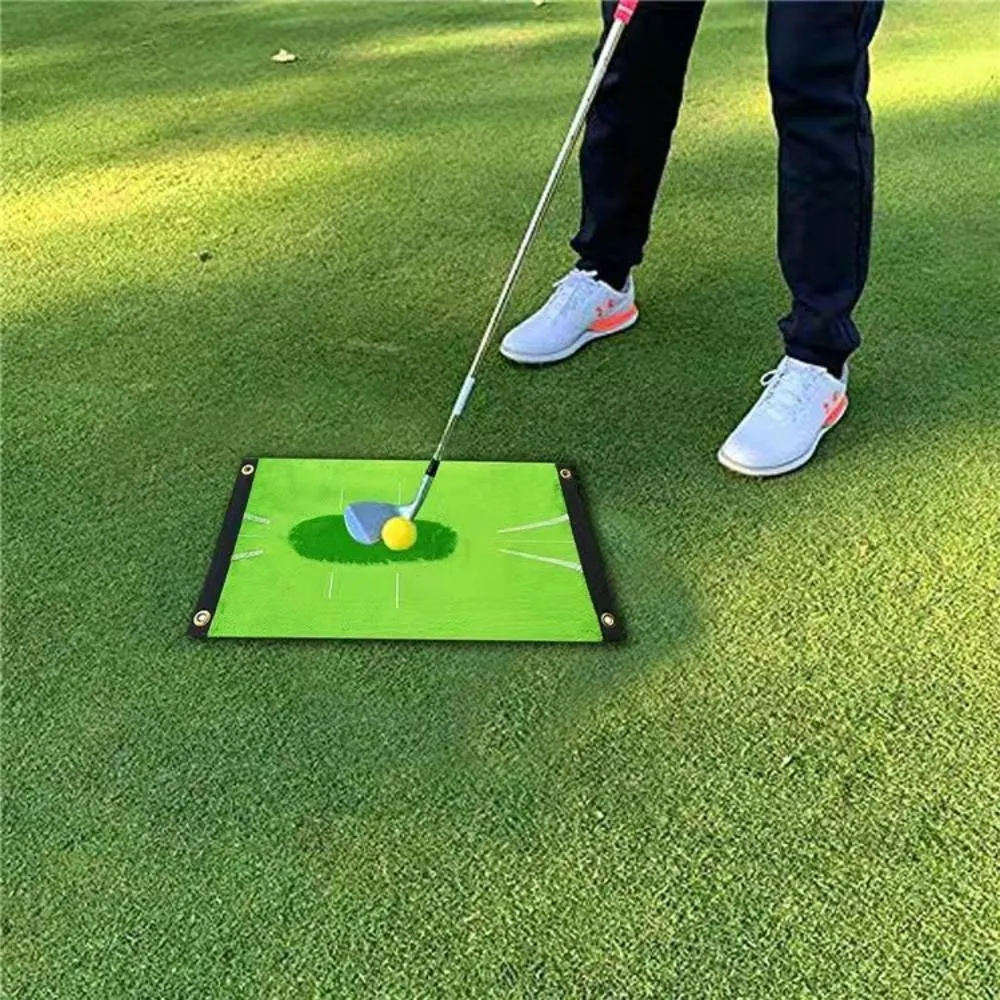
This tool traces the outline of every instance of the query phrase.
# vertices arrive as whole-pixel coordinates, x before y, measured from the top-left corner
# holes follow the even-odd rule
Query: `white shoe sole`
[[[836,427],[847,411],[850,402],[845,397],[845,405],[835,421],[828,426],[823,427],[807,452],[787,463],[778,466],[767,468],[754,468],[746,466],[728,457],[725,453],[725,444],[720,448],[717,454],[717,458],[720,464],[731,471],[745,476],[757,478],[766,478],[779,476],[797,470],[807,463],[814,455],[822,439],[828,431]]]
[[[628,329],[638,321],[639,315],[637,310],[630,317],[612,329],[600,332],[589,329],[569,345],[561,350],[547,355],[528,355],[519,353],[506,348],[501,342],[500,353],[507,359],[520,364],[531,365],[543,365],[565,360],[593,341],[609,337]]]

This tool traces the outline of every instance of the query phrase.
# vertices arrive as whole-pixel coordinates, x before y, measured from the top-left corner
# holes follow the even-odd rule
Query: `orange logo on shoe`
[[[830,399],[823,402],[824,418],[822,427],[827,427],[831,426],[839,420],[847,406],[847,395],[837,391]]]
[[[610,311],[614,309],[615,303],[613,299],[609,299],[602,305],[598,305],[595,310],[595,314],[599,320],[609,315]]]

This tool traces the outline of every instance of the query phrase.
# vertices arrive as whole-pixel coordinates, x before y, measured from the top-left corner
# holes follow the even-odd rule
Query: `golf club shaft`
[[[638,0],[621,0],[581,100],[505,281],[494,309],[430,463],[421,483],[416,497],[410,507],[410,517],[415,516],[428,492],[452,430],[462,413],[474,387],[476,374],[499,325],[528,252],[536,236],[562,174],[582,130],[598,90],[605,76],[624,29],[638,4]]]

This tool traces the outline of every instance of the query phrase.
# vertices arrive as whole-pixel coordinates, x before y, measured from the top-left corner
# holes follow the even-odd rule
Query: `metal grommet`
[[[212,616],[210,611],[206,610],[200,610],[194,615],[193,622],[198,627],[205,627],[210,621]]]
[[[568,479],[572,478],[572,471],[567,468],[562,468],[559,470],[559,474],[562,479]]]
[[[610,613],[606,612],[600,615],[600,620],[603,625],[608,628],[612,628],[615,626],[616,622],[615,616]]]
[[[249,476],[253,474],[255,470],[254,464],[248,463],[242,466],[241,473],[245,476]]]

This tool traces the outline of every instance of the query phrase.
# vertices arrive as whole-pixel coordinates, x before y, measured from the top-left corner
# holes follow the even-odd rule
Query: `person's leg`
[[[651,0],[641,4],[624,34],[589,115],[580,155],[582,190],[582,216],[580,229],[570,244],[580,257],[578,268],[597,271],[599,278],[616,288],[624,287],[630,269],[640,262],[649,233],[652,213],[681,103],[685,73],[705,0]],[[606,34],[611,24],[616,2],[602,3]]]
[[[640,262],[681,102],[685,72],[705,0],[643,0],[624,34],[590,112],[580,154],[583,201],[581,227],[571,244],[580,257],[575,268],[556,284],[556,291],[543,306],[505,335],[500,350],[510,360],[525,364],[547,364],[570,357],[586,344],[630,329],[638,317],[630,269]],[[606,38],[616,5],[613,1],[602,4]]]
[[[883,10],[881,0],[854,2],[843,0],[770,0],[767,15],[767,43],[773,112],[779,140],[778,193],[778,257],[792,296],[791,312],[779,321],[787,355],[799,361],[822,366],[838,377],[846,358],[859,346],[860,337],[851,314],[861,295],[868,272],[873,190],[873,136],[867,94],[869,79],[868,49]]]
[[[881,13],[881,3],[831,0],[769,0],[767,27],[770,86],[779,141],[779,192],[778,255],[792,298],[792,311],[778,323],[784,337],[786,357],[765,380],[765,391],[719,450],[718,461],[731,470],[750,476],[774,476],[799,468],[810,460],[823,436],[841,420],[848,406],[846,361],[861,339],[850,315],[861,294],[867,273],[871,225],[873,178],[873,140],[868,105],[868,49]]]

